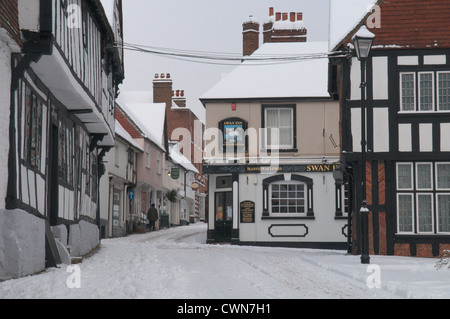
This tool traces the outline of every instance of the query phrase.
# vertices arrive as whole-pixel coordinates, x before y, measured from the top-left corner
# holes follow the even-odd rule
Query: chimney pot
[[[167,73],[166,78],[170,79],[171,77],[170,73]]]
[[[281,19],[281,14],[282,13],[278,12],[276,14],[276,21],[280,21]]]
[[[269,10],[269,15],[271,18],[274,14],[274,7],[270,7]]]
[[[158,79],[159,78],[159,74],[155,74],[155,79]]]
[[[176,92],[176,96],[179,97],[180,95],[180,90],[177,90]]]
[[[296,18],[296,13],[294,12],[290,12],[290,20],[291,22],[295,22]]]
[[[184,97],[184,90],[181,90],[181,97]]]
[[[288,15],[285,11],[283,14],[283,21],[286,21],[288,19]]]
[[[302,12],[298,12],[297,15],[297,21],[302,21],[303,19],[303,13]]]

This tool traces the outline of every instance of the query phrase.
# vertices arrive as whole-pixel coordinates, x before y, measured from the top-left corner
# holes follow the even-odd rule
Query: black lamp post
[[[367,207],[366,196],[366,119],[366,109],[365,105],[366,91],[366,62],[371,50],[375,35],[368,30],[364,25],[353,37],[353,41],[358,59],[361,65],[361,130],[361,168],[362,190],[362,202],[360,211],[361,229],[362,240],[361,241],[362,246],[361,249],[361,264],[370,264],[369,250],[368,227],[368,217],[369,211]]]

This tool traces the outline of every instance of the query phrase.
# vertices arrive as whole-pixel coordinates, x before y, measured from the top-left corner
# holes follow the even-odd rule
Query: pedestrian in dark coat
[[[151,206],[148,211],[149,228],[154,231],[155,229],[155,221],[158,220],[158,212],[156,208],[155,209],[155,204],[151,204]]]

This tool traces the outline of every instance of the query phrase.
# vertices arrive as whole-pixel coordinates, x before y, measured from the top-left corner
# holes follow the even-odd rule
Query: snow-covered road
[[[94,298],[207,299],[272,299],[327,298],[448,298],[450,294],[450,270],[434,270],[436,260],[390,257],[374,257],[371,259],[381,266],[381,289],[370,288],[366,282],[372,272],[367,273],[367,266],[359,264],[359,256],[347,256],[345,252],[335,251],[235,246],[227,245],[206,245],[206,224],[201,223],[138,235],[132,235],[125,238],[102,240],[101,250],[72,269],[62,264],[59,269],[50,269],[41,274],[0,283],[0,298]],[[419,277],[413,281],[408,281],[407,270]]]

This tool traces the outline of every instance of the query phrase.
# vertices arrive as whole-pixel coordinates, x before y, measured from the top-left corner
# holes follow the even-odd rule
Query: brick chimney
[[[155,74],[153,82],[153,103],[166,103],[166,111],[171,109],[172,101],[172,87],[173,83],[171,77],[169,73]]]
[[[270,6],[269,11],[269,19],[263,26],[263,39],[264,43],[271,42],[307,42],[307,30],[304,24],[303,19],[303,12],[278,12],[274,13],[274,8]]]
[[[168,118],[172,104],[172,86],[173,84],[170,73],[160,73],[162,74],[157,73],[154,77],[153,82],[153,103],[166,103],[166,114],[164,126],[164,145],[166,150],[169,150],[168,146],[169,134],[167,126]],[[166,158],[167,160],[169,155],[166,151]]]
[[[185,108],[186,106],[186,100],[184,92],[184,90],[173,90],[172,93],[172,97],[173,101],[177,106],[181,108]]]
[[[250,16],[248,20],[243,23],[243,56],[248,56],[254,53],[259,47],[260,25],[253,16]]]

